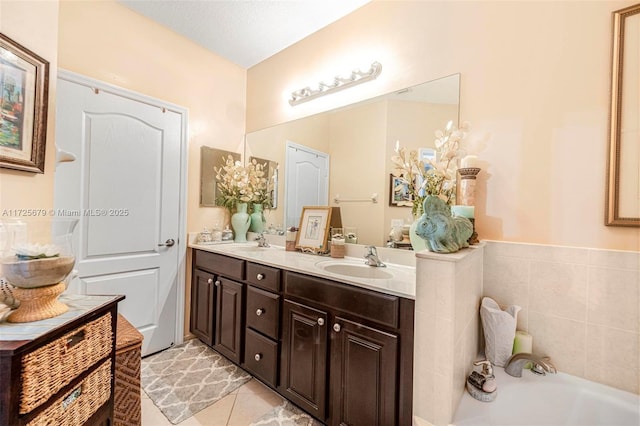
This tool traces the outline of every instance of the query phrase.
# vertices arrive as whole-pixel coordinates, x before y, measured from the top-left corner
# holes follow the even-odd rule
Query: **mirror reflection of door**
[[[329,165],[329,154],[287,141],[286,146],[285,181],[285,227],[299,226],[301,213],[304,206],[323,206],[328,205]]]

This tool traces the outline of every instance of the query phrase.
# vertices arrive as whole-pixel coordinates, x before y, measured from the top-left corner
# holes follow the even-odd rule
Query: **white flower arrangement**
[[[265,165],[259,163],[254,159],[244,167],[240,161],[234,161],[232,156],[230,155],[226,158],[224,167],[213,169],[216,173],[217,185],[219,191],[215,204],[226,207],[231,211],[237,202],[244,203],[259,203],[263,204],[267,207],[271,206],[269,186],[264,169]]]

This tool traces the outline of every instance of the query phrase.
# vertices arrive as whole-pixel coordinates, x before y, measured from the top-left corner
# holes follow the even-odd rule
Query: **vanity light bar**
[[[331,84],[326,83],[322,80],[318,85],[318,89],[312,90],[309,86],[292,92],[289,104],[294,106],[304,102],[354,86],[377,78],[380,74],[383,66],[377,61],[372,63],[370,68],[366,71],[355,70],[347,77],[336,76]]]

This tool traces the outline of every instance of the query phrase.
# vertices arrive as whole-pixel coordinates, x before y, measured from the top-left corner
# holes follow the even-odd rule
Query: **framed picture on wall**
[[[413,198],[409,190],[409,186],[407,181],[401,176],[397,177],[392,174],[390,176],[390,187],[389,206],[405,207],[406,206],[411,207],[413,204]]]
[[[307,249],[316,252],[323,252],[327,251],[328,238],[331,219],[332,208],[327,206],[304,206],[301,217],[299,229],[297,234],[295,247],[303,250]]]
[[[49,68],[49,62],[4,35],[0,33],[0,167],[8,168],[38,173],[44,173],[48,102]]]

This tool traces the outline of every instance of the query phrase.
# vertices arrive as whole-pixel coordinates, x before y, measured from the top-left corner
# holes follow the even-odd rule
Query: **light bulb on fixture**
[[[335,76],[333,84],[328,84],[323,81],[319,82],[318,89],[313,90],[307,87],[292,92],[289,104],[293,106],[316,98],[328,94],[359,84],[375,79],[380,75],[383,66],[378,62],[373,62],[368,71],[361,71],[357,69],[352,72],[349,77]]]

